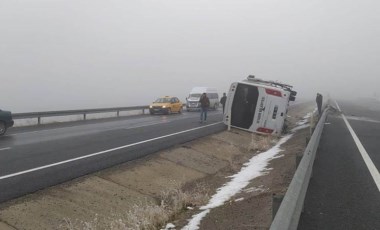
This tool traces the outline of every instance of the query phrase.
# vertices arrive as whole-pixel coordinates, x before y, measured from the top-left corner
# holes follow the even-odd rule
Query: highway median
[[[174,226],[178,229],[187,225],[192,216],[200,212],[200,208],[206,205],[222,186],[229,182],[232,176],[240,172],[252,158],[270,149],[278,144],[279,138],[253,134],[235,129],[224,131],[163,150],[154,154],[55,186],[0,204],[0,229],[157,229]],[[223,226],[229,226],[224,229],[237,229],[238,224],[242,226],[269,228],[272,218],[272,193],[284,194],[296,169],[296,156],[305,150],[305,138],[310,132],[307,126],[292,133],[288,140],[280,146],[281,152],[271,158],[263,173],[252,180],[237,193],[232,195],[224,204],[211,210],[201,223],[200,229],[219,229]],[[305,115],[313,111],[314,103],[301,103],[289,108],[289,130],[296,127],[298,122],[305,119]]]

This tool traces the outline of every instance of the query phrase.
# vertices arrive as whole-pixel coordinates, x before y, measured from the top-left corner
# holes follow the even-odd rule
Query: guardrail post
[[[297,170],[298,166],[302,159],[303,155],[297,154],[296,157],[296,168]]]
[[[86,120],[86,113],[83,114],[83,119]]]
[[[312,113],[310,120],[310,135],[313,135],[314,131],[319,120],[319,116],[318,119],[316,118],[314,113]]]
[[[121,111],[117,110],[117,117],[119,117],[119,112]]]
[[[145,114],[145,109],[143,107],[142,112],[142,114]]]
[[[281,194],[277,194],[273,193],[272,196],[272,220],[274,219],[279,208],[284,197],[285,196]]]
[[[38,125],[42,124],[41,123],[41,118],[42,117],[38,116]]]

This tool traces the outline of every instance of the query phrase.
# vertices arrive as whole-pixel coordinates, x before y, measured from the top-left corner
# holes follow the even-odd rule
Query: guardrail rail
[[[303,156],[299,164],[292,180],[279,208],[271,225],[270,230],[296,230],[298,226],[300,216],[303,209],[304,202],[307,190],[312,173],[313,164],[318,147],[320,139],[326,119],[327,113],[329,109],[327,107],[324,111],[316,127],[304,152]]]
[[[125,107],[103,108],[93,109],[75,110],[53,111],[39,112],[17,113],[13,113],[12,115],[13,119],[23,119],[36,118],[38,119],[38,123],[40,126],[41,122],[41,118],[44,117],[67,116],[68,115],[83,115],[83,120],[87,120],[86,119],[87,114],[104,113],[112,112],[116,112],[116,116],[119,117],[121,111],[129,111],[142,110],[143,115],[144,114],[146,109],[150,109],[148,105],[144,106],[139,106]]]

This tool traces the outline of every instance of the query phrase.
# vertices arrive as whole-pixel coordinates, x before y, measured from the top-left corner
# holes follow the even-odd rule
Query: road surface
[[[14,128],[9,130],[6,136],[0,137],[0,202],[2,202],[57,184],[128,161],[145,156],[154,152],[204,136],[224,130],[226,126],[221,123],[222,115],[220,111],[211,111],[208,118],[208,122],[204,124],[199,124],[199,112],[167,115],[145,115],[115,119],[83,121],[79,122],[37,126],[24,128]]]
[[[350,102],[340,101],[336,102],[346,118],[338,114],[330,114],[326,122],[314,164],[313,173],[306,196],[304,211],[301,216],[298,229],[342,229],[365,230],[380,229],[380,178],[379,174],[380,164],[380,102],[373,100],[362,99]]]

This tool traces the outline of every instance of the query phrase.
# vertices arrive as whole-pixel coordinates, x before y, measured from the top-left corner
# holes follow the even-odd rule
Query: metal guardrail
[[[311,178],[313,165],[316,153],[327,115],[328,108],[324,110],[324,111],[316,127],[304,152],[304,154],[292,180],[279,208],[271,225],[270,230],[296,230],[298,226],[300,216],[303,209],[306,194],[310,179]]]
[[[145,113],[145,109],[149,109],[149,108],[148,104],[147,106],[140,106],[126,107],[104,108],[93,109],[75,110],[53,111],[39,112],[17,113],[13,113],[12,115],[13,119],[20,119],[37,118],[38,120],[38,124],[41,124],[41,118],[44,117],[64,116],[71,115],[83,115],[83,119],[86,120],[86,118],[87,114],[104,113],[112,112],[116,112],[116,116],[119,117],[121,111],[127,111],[142,110],[143,115]]]

